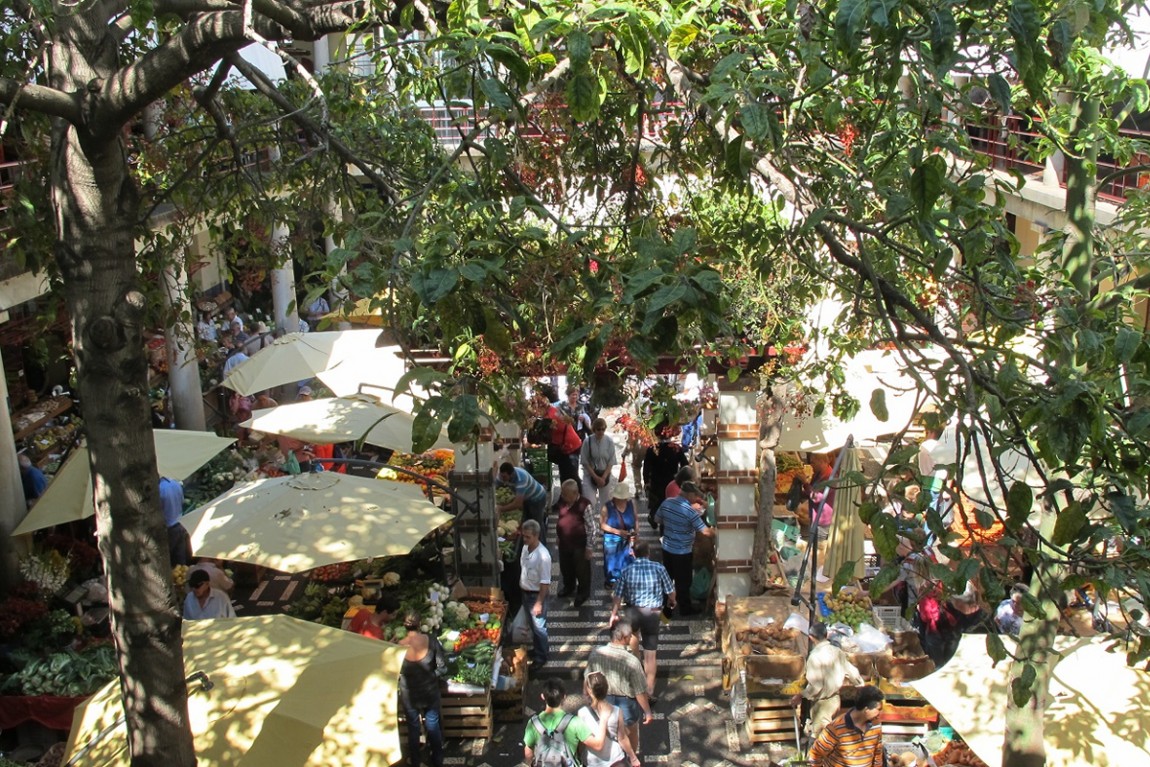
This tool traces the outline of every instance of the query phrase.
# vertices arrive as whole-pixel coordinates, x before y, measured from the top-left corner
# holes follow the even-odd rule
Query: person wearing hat
[[[613,586],[632,555],[631,551],[632,539],[635,533],[636,517],[630,487],[625,482],[619,482],[612,488],[610,500],[601,507],[599,518],[604,540],[604,573],[607,585]]]
[[[206,570],[199,569],[191,572],[188,578],[189,591],[184,602],[183,616],[184,620],[193,620],[223,618],[235,618],[236,614],[229,597],[226,593],[212,586],[210,575]]]
[[[296,402],[303,402],[312,401],[313,395],[313,391],[310,386],[304,385],[297,390]]]

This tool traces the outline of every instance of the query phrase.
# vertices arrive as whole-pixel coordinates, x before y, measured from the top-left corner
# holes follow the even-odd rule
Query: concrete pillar
[[[500,422],[495,425],[496,434],[503,445],[503,458],[499,461],[506,460],[516,466],[522,466],[522,444],[521,440],[522,428],[517,422]]]
[[[206,423],[199,367],[195,351],[195,328],[193,320],[197,311],[192,304],[188,286],[188,278],[182,251],[173,255],[172,263],[163,271],[165,306],[172,310],[173,322],[166,330],[167,357],[169,370],[168,375],[175,425],[180,429],[200,431],[206,430]]]
[[[23,519],[27,512],[27,508],[21,480],[11,419],[11,406],[5,377],[0,374],[0,399],[4,403],[0,410],[0,589],[6,591],[17,582],[19,556],[29,550],[31,535],[20,536],[20,540],[14,539],[10,533]],[[0,371],[4,367],[0,359]]]
[[[273,303],[273,316],[276,327],[281,328],[288,332],[297,332],[299,328],[299,317],[296,302],[294,272],[289,243],[289,231],[285,223],[276,223],[273,227],[271,237],[271,246],[273,251],[281,255],[280,266],[271,271],[271,287]]]
[[[498,586],[501,566],[497,537],[494,495],[493,452],[493,430],[483,428],[475,445],[455,445],[455,465],[447,480],[455,495],[452,508],[456,518],[454,530],[458,575],[468,586]]]
[[[728,597],[748,596],[750,592],[751,562],[757,514],[755,494],[758,477],[758,418],[756,406],[756,392],[744,390],[720,378],[717,424],[718,454],[716,476],[716,592],[718,601],[725,602]]]

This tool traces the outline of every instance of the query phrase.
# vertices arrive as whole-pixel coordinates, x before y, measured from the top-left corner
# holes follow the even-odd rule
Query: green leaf
[[[425,305],[431,306],[449,294],[454,288],[458,280],[458,274],[454,269],[434,268],[424,272],[416,273],[411,280],[412,289]]]
[[[530,69],[527,63],[518,52],[507,46],[499,44],[493,44],[488,47],[487,52],[493,61],[505,67],[512,75],[519,88],[525,87],[530,77]]]
[[[841,51],[849,55],[856,52],[856,41],[861,33],[870,13],[870,0],[845,0],[839,4],[834,23],[837,43]]]
[[[880,422],[886,422],[889,418],[889,414],[886,403],[886,392],[884,388],[878,387],[873,390],[870,397],[869,404],[870,410]]]
[[[436,414],[434,415],[426,407],[415,414],[412,424],[412,452],[421,453],[430,449],[439,437],[442,431],[443,419]]]
[[[842,563],[833,578],[831,594],[837,593],[841,588],[851,582],[854,578],[855,567],[857,560],[853,561],[846,561]]]
[[[695,228],[691,227],[683,227],[675,231],[672,237],[672,244],[676,253],[681,255],[689,253],[695,248],[697,241],[697,232]]]
[[[1007,654],[1005,646],[1000,635],[994,632],[988,632],[986,642],[987,653],[993,663],[997,663],[1001,662],[1007,658]]]
[[[504,113],[509,113],[513,110],[514,102],[506,91],[504,84],[496,78],[485,78],[479,81],[480,87],[487,99],[490,106]]]
[[[659,314],[665,309],[682,300],[688,294],[688,287],[681,282],[676,282],[672,284],[664,286],[655,292],[652,296],[647,308],[647,312],[648,316]]]
[[[587,67],[590,61],[592,48],[590,38],[587,32],[581,29],[574,29],[567,35],[567,50],[571,63],[572,71],[576,72]]]
[[[1033,491],[1025,482],[1018,481],[1011,485],[1006,496],[1006,503],[1007,509],[1005,525],[1009,531],[1016,532],[1026,523],[1033,507]]]
[[[911,178],[910,190],[921,218],[925,218],[931,213],[941,193],[943,180],[946,170],[946,162],[940,154],[931,154],[914,171]]]
[[[771,126],[770,117],[767,107],[759,103],[749,103],[740,107],[739,111],[741,124],[745,135],[750,139],[756,141],[768,138],[771,134]]]
[[[990,94],[995,101],[1000,111],[1004,113],[1009,113],[1012,99],[1010,83],[1000,74],[994,73],[987,78],[987,83]]]
[[[618,41],[623,51],[624,57],[625,71],[633,77],[639,78],[645,74],[647,55],[646,40],[643,35],[642,30],[633,24],[627,23],[620,27],[617,34]]]
[[[474,261],[470,261],[463,264],[459,267],[459,273],[463,278],[473,282],[482,282],[486,277],[487,271],[483,264]]]
[[[436,385],[450,381],[451,377],[447,374],[429,367],[418,366],[410,369],[402,375],[395,385],[395,393],[400,394],[409,393],[411,384],[414,383],[425,389],[429,389]]]
[[[1143,340],[1142,333],[1126,326],[1120,326],[1115,337],[1114,348],[1114,354],[1120,364],[1127,364],[1131,362]]]
[[[453,402],[452,415],[448,424],[448,438],[454,443],[465,443],[477,433],[481,413],[476,395],[465,394],[456,397]]]
[[[872,578],[868,589],[873,598],[877,599],[881,595],[885,593],[898,579],[901,573],[900,568],[897,564],[892,562],[883,565],[877,574]]]
[[[897,557],[898,537],[897,523],[893,516],[885,513],[872,516],[870,524],[873,539],[876,549],[883,559],[894,561]]]
[[[748,175],[753,161],[753,157],[748,149],[742,136],[738,136],[727,143],[725,154],[727,171],[740,178],[744,178]]]
[[[699,30],[694,24],[684,24],[675,27],[671,32],[668,38],[667,47],[670,58],[678,60],[682,51],[692,44],[699,34]]]
[[[1011,680],[1011,692],[1013,700],[1016,706],[1020,708],[1025,706],[1030,698],[1034,682],[1036,678],[1036,671],[1034,667],[1030,662],[1026,662],[1023,667],[1022,672],[1020,676]]]
[[[881,512],[883,507],[881,504],[873,501],[867,501],[858,505],[858,511],[860,518],[864,524],[870,524],[871,520],[875,514]]]
[[[600,101],[600,91],[598,77],[585,71],[574,75],[567,81],[566,94],[571,115],[577,121],[584,122],[593,120],[599,115]]]
[[[628,301],[633,301],[642,294],[649,288],[664,278],[665,274],[662,270],[652,268],[631,276],[626,280],[625,297]]]
[[[1076,501],[1072,501],[1069,505],[1058,513],[1051,539],[1056,546],[1065,546],[1075,541],[1087,522],[1087,513],[1084,505]]]
[[[501,317],[493,308],[484,306],[483,312],[485,321],[484,342],[491,350],[501,355],[509,355],[512,350],[512,338]]]

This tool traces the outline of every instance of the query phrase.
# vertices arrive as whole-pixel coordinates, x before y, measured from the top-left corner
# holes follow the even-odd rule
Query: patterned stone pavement
[[[658,656],[655,721],[641,729],[640,755],[643,765],[666,765],[670,767],[725,767],[765,765],[789,755],[793,749],[781,747],[750,746],[742,727],[731,720],[728,694],[722,690],[721,655],[713,619],[704,617],[686,620],[677,618],[662,627]],[[541,692],[544,679],[561,678],[569,692],[565,708],[573,713],[582,705],[581,682],[585,662],[592,649],[608,642],[607,622],[611,604],[610,593],[602,584],[601,560],[598,556],[593,566],[593,597],[577,609],[569,599],[552,598],[549,608],[549,634],[551,642],[551,660],[528,682],[525,719],[521,722],[497,724],[492,738],[449,742],[447,764],[474,767],[512,767],[522,764],[522,737],[527,716],[542,709]],[[553,585],[557,590],[560,579],[556,562]]]

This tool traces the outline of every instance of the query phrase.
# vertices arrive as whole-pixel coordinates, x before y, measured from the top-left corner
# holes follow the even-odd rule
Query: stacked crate
[[[748,677],[747,684],[747,702],[745,728],[751,745],[764,743],[794,741],[795,737],[795,717],[797,710],[790,705],[790,698],[781,696],[778,686],[765,686]]]

